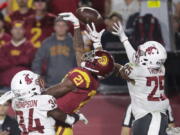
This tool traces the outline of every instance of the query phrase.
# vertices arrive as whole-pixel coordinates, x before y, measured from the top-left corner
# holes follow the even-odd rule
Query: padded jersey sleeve
[[[136,78],[138,75],[138,69],[135,65],[131,63],[128,63],[124,65],[123,69],[127,76],[131,79],[136,79]]]
[[[74,84],[77,88],[83,89],[87,89],[90,88],[91,82],[92,82],[91,79],[90,75],[84,70],[83,70],[80,68],[77,68],[73,69],[70,73],[69,71],[68,77]]]
[[[52,96],[48,95],[41,95],[41,96],[38,100],[38,108],[41,110],[46,111],[50,111],[56,109],[57,107],[56,99]]]

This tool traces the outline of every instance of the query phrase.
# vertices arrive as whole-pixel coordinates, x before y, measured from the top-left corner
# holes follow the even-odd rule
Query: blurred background
[[[75,13],[76,9],[80,7],[86,6],[94,8],[99,11],[105,21],[97,26],[98,30],[105,28],[106,30],[102,37],[102,41],[103,48],[111,52],[118,63],[124,64],[128,62],[125,51],[118,37],[111,34],[113,22],[121,21],[128,37],[134,48],[146,41],[154,40],[163,44],[168,52],[168,58],[166,62],[166,93],[170,99],[176,126],[180,126],[180,119],[179,115],[180,111],[180,55],[180,0],[0,0],[0,92],[1,94],[9,90],[11,80],[14,74],[24,69],[29,69],[40,74],[45,80],[48,87],[59,82],[69,70],[76,66],[75,56],[74,51],[72,46],[73,26],[69,23],[63,21],[56,26],[54,22],[57,15],[62,12],[71,12]],[[87,115],[90,123],[86,126],[79,124],[75,126],[75,135],[120,135],[123,118],[127,107],[130,102],[126,81],[115,77],[113,74],[111,77],[101,82],[98,95],[86,106],[81,110]],[[87,47],[92,44],[84,34],[85,26],[82,24],[81,28],[84,42]],[[8,112],[9,115],[14,116],[14,114],[10,108]]]

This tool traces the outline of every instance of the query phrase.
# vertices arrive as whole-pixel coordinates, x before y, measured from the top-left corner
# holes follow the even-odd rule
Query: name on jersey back
[[[29,101],[16,101],[15,104],[17,108],[30,108],[37,107],[38,100],[31,100]]]

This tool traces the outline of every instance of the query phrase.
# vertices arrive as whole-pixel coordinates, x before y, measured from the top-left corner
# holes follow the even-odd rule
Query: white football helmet
[[[167,53],[164,47],[159,43],[155,41],[149,41],[147,42],[146,42],[138,47],[138,49],[135,55],[135,63],[139,64],[140,65],[145,66],[149,68],[159,68],[163,65],[167,58]]]
[[[14,75],[13,79],[12,77],[11,85],[11,89],[13,92],[15,96],[15,97],[23,99],[26,98],[30,97],[34,95],[41,94],[41,88],[38,81],[39,77],[39,75],[32,72],[28,70],[24,70],[22,71],[21,71]]]

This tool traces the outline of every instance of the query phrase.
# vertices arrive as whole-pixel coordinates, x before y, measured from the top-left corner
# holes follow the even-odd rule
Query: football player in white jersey
[[[39,83],[39,75],[27,70],[23,70],[23,71],[18,72],[13,78],[11,82],[11,91],[5,94],[4,97],[7,100],[8,95],[10,100],[11,98],[12,100],[12,107],[16,114],[20,130],[22,135],[55,135],[55,119],[65,123],[69,125],[73,125],[74,124],[78,121],[80,120],[87,124],[87,119],[82,115],[84,114],[66,114],[57,108],[57,106],[55,98],[49,95],[41,95],[42,89]]]
[[[129,61],[125,66],[123,66],[116,64],[118,70],[122,77],[128,80],[128,87],[131,98],[132,111],[135,118],[132,129],[133,135],[166,135],[166,129],[168,126],[168,121],[167,117],[165,113],[169,106],[169,101],[165,94],[164,87],[164,81],[165,71],[164,62],[166,61],[167,55],[165,48],[159,43],[154,41],[149,41],[139,46],[137,51],[134,50],[123,30],[121,23],[114,23],[114,30],[113,34],[118,35],[125,48]]]

